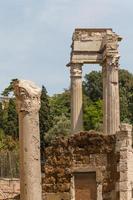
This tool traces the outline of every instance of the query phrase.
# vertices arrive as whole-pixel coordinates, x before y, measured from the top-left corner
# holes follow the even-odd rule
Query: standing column
[[[104,108],[104,132],[107,134],[115,134],[120,128],[120,116],[119,97],[119,89],[118,70],[118,66],[117,62],[112,62],[113,60],[113,58],[108,58],[108,59],[106,62],[106,63],[103,68],[103,90]]]
[[[106,36],[104,38],[104,44],[107,44],[104,46],[103,59],[103,89],[104,109],[104,133],[107,134],[116,134],[116,132],[120,130],[120,114],[119,95],[119,80],[118,76],[119,64],[119,59],[120,57],[118,49],[118,41],[119,43],[122,39],[121,37],[110,30],[107,30]]]
[[[16,94],[17,107],[19,115],[19,126],[20,154],[20,194],[21,200],[42,200],[41,178],[41,174],[40,153],[40,143],[39,122],[39,114],[38,114],[40,107],[40,100],[41,90],[33,83],[29,81],[22,80],[20,81],[16,81],[14,84],[15,96]]]
[[[70,68],[71,78],[71,127],[72,133],[75,133],[83,130],[83,119],[82,102],[82,64],[71,64],[71,70]]]
[[[107,122],[108,120],[107,121],[108,117],[108,102],[107,98],[108,94],[107,81],[108,83],[107,78],[107,70],[106,66],[104,66],[102,67],[103,81],[103,129],[105,130],[103,130],[105,134],[108,134]]]

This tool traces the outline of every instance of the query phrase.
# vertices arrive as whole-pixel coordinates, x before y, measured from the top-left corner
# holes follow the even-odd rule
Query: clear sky
[[[69,62],[71,41],[72,33],[76,27],[86,27],[90,28],[95,27],[109,27],[122,36],[123,40],[120,45],[121,61],[120,59],[121,68],[127,69],[131,72],[133,72],[133,66],[132,62],[133,58],[133,0],[0,0],[0,92],[8,85],[11,79],[15,78],[32,80],[40,86],[43,84],[45,85],[49,94],[52,94],[62,92],[64,88],[69,87],[69,69],[64,66]],[[90,65],[85,68],[84,73],[94,69],[96,66]]]

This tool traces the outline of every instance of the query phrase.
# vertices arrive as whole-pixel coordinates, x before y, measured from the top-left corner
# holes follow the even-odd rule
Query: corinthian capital
[[[113,55],[107,57],[107,63],[109,66],[113,66],[117,68],[118,66],[119,68],[119,61],[120,55],[117,53]]]
[[[41,89],[34,84],[33,82],[26,80],[18,80],[14,82],[14,90],[17,102],[17,106],[18,112],[29,112],[27,113],[34,112],[38,112],[40,108],[40,103]]]
[[[82,77],[82,64],[78,64],[80,63],[76,64],[78,63],[74,64],[71,64],[70,69],[71,77]]]

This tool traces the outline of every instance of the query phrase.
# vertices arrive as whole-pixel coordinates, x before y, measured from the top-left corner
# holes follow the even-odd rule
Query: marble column
[[[79,132],[83,130],[83,118],[82,103],[83,105],[82,98],[82,64],[71,64],[70,68],[71,78],[71,129],[72,133],[75,133]]]
[[[108,58],[108,60],[104,63],[103,70],[103,92],[104,110],[104,129],[104,133],[107,134],[115,134],[120,128],[120,116],[119,97],[119,89],[118,70],[118,66],[117,62],[113,62],[114,58]]]
[[[41,178],[41,174],[40,153],[40,143],[39,122],[39,118],[40,100],[41,90],[33,83],[29,81],[23,80],[19,80],[21,81],[16,81],[14,84],[14,89],[16,97],[16,100],[19,117],[19,126],[20,156],[20,196],[21,200],[42,200]]]

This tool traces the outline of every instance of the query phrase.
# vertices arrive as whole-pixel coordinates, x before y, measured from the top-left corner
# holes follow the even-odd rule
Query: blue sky
[[[133,67],[132,63],[133,59],[133,0],[56,0],[0,0],[0,92],[8,85],[11,79],[15,78],[32,80],[40,86],[43,84],[45,85],[49,94],[59,93],[63,91],[63,89],[69,87],[69,69],[64,66],[69,62],[71,41],[72,33],[76,27],[111,27],[116,32],[122,36],[123,40],[120,45],[120,49],[121,57],[120,61],[121,67],[127,69],[133,73]],[[84,68],[84,74],[90,70],[97,69],[94,65],[90,65]]]

